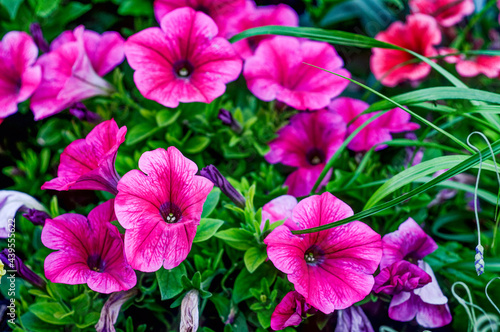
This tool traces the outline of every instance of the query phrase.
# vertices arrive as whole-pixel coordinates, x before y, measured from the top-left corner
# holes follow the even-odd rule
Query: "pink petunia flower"
[[[103,122],[95,127],[85,138],[76,140],[68,145],[61,155],[58,170],[58,177],[43,184],[41,188],[43,190],[49,189],[61,191],[70,190],[103,190],[115,194],[117,193],[117,185],[120,178],[117,173],[115,167],[115,160],[119,146],[124,142],[127,129],[125,126],[119,129],[114,119]]]
[[[348,148],[356,152],[367,151],[376,145],[384,142],[392,140],[391,133],[397,133],[415,130],[420,127],[418,124],[410,122],[410,114],[399,108],[394,108],[369,124],[354,137],[348,145]],[[328,107],[329,110],[340,115],[347,125],[370,106],[364,101],[343,97],[333,100]],[[378,112],[361,115],[352,123],[347,127],[347,137],[370,118]],[[379,145],[374,150],[380,150],[386,148],[386,145]]]
[[[17,112],[17,105],[29,98],[38,86],[41,80],[41,68],[35,64],[38,54],[38,49],[30,36],[24,32],[16,31],[12,31],[5,34],[0,43],[0,122],[8,116]]]
[[[228,20],[224,36],[229,38],[241,32],[252,28],[273,25],[298,27],[298,15],[292,8],[287,5],[283,4],[264,6],[257,6],[253,0],[247,0],[245,9],[240,11],[240,13],[233,16]],[[256,36],[236,42],[233,45],[240,56],[245,59],[253,55],[256,48],[261,40],[270,38],[270,36]]]
[[[424,271],[418,267],[418,266],[407,261],[401,260],[381,270],[379,274],[375,278],[375,283],[373,289],[376,293],[380,292],[391,295],[399,294],[403,291],[408,292],[418,288],[420,288],[431,282],[431,277]]]
[[[444,58],[445,62],[456,64],[456,69],[458,74],[463,77],[474,77],[483,74],[489,78],[497,78],[500,74],[500,56],[496,56],[480,55],[468,57],[464,55],[451,55]],[[459,52],[452,48],[441,48],[439,51],[440,55],[445,55]]]
[[[434,17],[438,23],[444,27],[451,27],[458,23],[465,17],[473,13],[475,8],[473,0],[410,0],[409,5],[412,13],[420,13],[429,15]]]
[[[73,31],[66,31],[52,43],[50,52],[41,56],[37,62],[42,68],[42,81],[31,99],[31,108],[35,116],[35,120],[39,120],[60,112],[74,103],[92,97],[100,95],[108,95],[113,91],[113,87],[101,77],[123,61],[123,39],[116,33],[107,32],[101,36],[92,31],[85,31],[84,26],[79,26]]]
[[[167,151],[161,148],[143,154],[138,161],[140,170],[133,170],[124,175],[118,184],[118,193],[115,204],[118,221],[126,229],[125,238],[125,250],[128,261],[134,269],[146,272],[152,272],[158,270],[162,265],[166,269],[171,269],[179,265],[187,256],[191,248],[201,216],[203,205],[209,193],[213,187],[213,183],[204,177],[195,175],[198,169],[195,163],[185,157],[174,147],[169,147]]]
[[[276,307],[271,317],[271,328],[274,330],[282,330],[289,326],[295,326],[299,325],[302,321],[302,319],[306,317],[307,313],[312,313],[316,311],[315,308],[311,307],[307,302],[306,304],[305,298],[296,291],[292,291],[287,293],[281,301]]]
[[[154,10],[155,16],[158,22],[161,23],[164,16],[178,8],[186,7],[190,7],[195,10],[202,12],[211,17],[215,22],[219,28],[219,32],[222,33],[229,19],[238,13],[244,10],[245,6],[245,0],[154,0]]]
[[[344,62],[332,46],[327,43],[309,41],[305,41],[292,37],[277,36],[271,39],[263,40],[257,48],[254,55],[246,59],[244,66],[244,74],[249,90],[258,98],[265,101],[277,100],[299,110],[316,110],[326,107],[331,99],[339,95],[347,86],[349,81],[319,69],[309,66],[305,62],[350,78],[350,73],[342,67]]]
[[[122,238],[116,226],[112,225],[111,221],[116,220],[112,199],[92,209],[87,218],[81,215],[72,213],[64,214],[53,219],[47,219],[41,235],[42,242],[46,247],[59,251],[49,254],[45,260],[45,276],[52,282],[69,284],[73,285],[87,283],[90,289],[98,292],[107,294],[132,288],[136,283],[136,274],[125,259]]]
[[[278,131],[279,137],[270,142],[270,152],[265,157],[268,162],[274,164],[279,162],[292,167],[299,168],[287,177],[285,184],[288,188],[288,194],[298,197],[308,195],[323,169],[326,163],[343,142],[345,131],[345,124],[340,116],[326,110],[321,110],[314,112],[300,113],[292,117],[289,124]],[[328,181],[330,176],[328,173],[321,185],[324,186]]]
[[[365,224],[355,221],[341,226],[315,233],[300,235],[293,235],[290,228],[285,225],[279,226],[268,235],[264,241],[268,245],[267,250],[269,258],[279,270],[288,275],[288,280],[294,284],[296,291],[304,297],[307,303],[327,314],[339,309],[344,309],[361,300],[371,292],[374,281],[372,274],[376,271],[382,254],[380,236]],[[331,194],[327,192],[320,195],[312,196],[303,200],[292,210],[292,221],[297,229],[304,229],[327,224],[353,215],[352,209],[346,204]]]
[[[422,14],[408,15],[406,23],[400,22],[395,22],[391,24],[387,30],[378,34],[375,38],[381,41],[393,44],[413,51],[427,57],[432,57],[437,55],[437,51],[434,46],[441,42],[441,32],[436,21],[433,17]],[[377,79],[384,85],[392,87],[407,80],[416,81],[423,79],[431,72],[431,66],[423,62],[418,62],[402,65],[408,61],[416,60],[415,57],[403,51],[388,49],[374,48],[370,61],[370,66],[373,73]]]
[[[394,320],[406,322],[411,320],[416,317],[417,323],[426,328],[436,328],[444,326],[450,323],[452,318],[447,302],[447,297],[443,295],[431,267],[423,261],[419,261],[417,266],[431,277],[432,281],[428,284],[421,288],[416,289],[410,292],[401,292],[393,297],[389,307],[389,317]]]
[[[241,71],[242,62],[228,41],[221,37],[217,37],[218,29],[213,20],[202,12],[197,12],[189,7],[175,10],[164,16],[161,22],[161,28],[148,28],[130,37],[126,42],[125,51],[127,59],[132,68],[136,70],[134,74],[134,81],[142,95],[168,107],[177,107],[180,102],[202,102],[209,103],[224,93],[226,83],[233,81],[238,77]]]
[[[293,208],[298,204],[297,200],[294,196],[288,195],[282,195],[272,200],[264,205],[262,209],[262,215],[261,230],[263,229],[267,220],[269,220],[270,225],[276,221],[285,220],[285,224],[290,217],[291,217]]]

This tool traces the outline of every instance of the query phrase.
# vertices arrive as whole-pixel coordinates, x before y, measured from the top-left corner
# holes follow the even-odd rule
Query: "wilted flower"
[[[45,224],[45,220],[51,217],[50,216],[50,215],[44,211],[36,210],[38,209],[28,208],[26,212],[26,213],[23,214],[23,217],[30,221],[35,225],[39,225],[43,226]]]
[[[445,27],[450,27],[460,22],[464,17],[474,13],[474,0],[410,0],[409,3],[410,8],[413,13],[423,13],[434,17],[439,24]]]
[[[41,289],[45,289],[46,285],[46,282],[23,263],[23,262],[18,256],[13,253],[9,253],[9,249],[5,248],[0,253],[0,259],[3,264],[8,267],[9,270],[15,270],[16,275],[35,286]]]
[[[70,284],[88,284],[89,288],[97,292],[108,294],[114,292],[131,289],[136,283],[136,274],[127,262],[124,253],[122,237],[116,226],[112,225],[111,221],[116,220],[113,205],[115,200],[109,200],[93,209],[87,217],[72,213],[64,214],[53,219],[47,219],[41,235],[42,243],[47,247],[57,251],[48,255],[44,263],[46,277],[52,282]]]
[[[402,260],[397,262],[396,262],[381,270],[379,274],[375,278],[375,283],[373,289],[376,293],[380,292],[391,295],[397,294],[403,291],[409,292],[417,288],[420,288],[431,282],[430,276],[418,266],[407,261]]]
[[[195,332],[198,330],[199,322],[199,293],[196,289],[192,289],[185,295],[182,301],[181,306],[181,315],[180,332]]]
[[[133,170],[124,175],[118,184],[118,193],[115,204],[118,221],[126,229],[125,238],[125,250],[127,259],[133,268],[145,272],[157,271],[162,265],[166,269],[171,269],[179,265],[188,255],[200,221],[204,203],[213,186],[212,182],[204,177],[195,175],[198,169],[195,163],[183,156],[179,150],[174,147],[170,147],[166,150],[159,148],[153,151],[146,152],[139,158],[139,170]]]
[[[264,205],[262,209],[262,216],[261,229],[263,229],[266,222],[268,219],[270,224],[281,220],[285,220],[285,225],[291,217],[293,208],[298,204],[297,200],[294,196],[288,195],[282,195],[272,200]]]
[[[136,70],[134,74],[134,81],[143,96],[168,107],[177,107],[180,102],[202,102],[209,103],[224,93],[227,83],[236,80],[241,71],[242,62],[230,44],[226,39],[217,36],[218,28],[211,18],[201,12],[186,7],[175,10],[164,16],[160,24],[161,28],[149,28],[133,35],[126,42],[125,51],[127,59],[131,67]]]
[[[10,236],[11,228],[12,227],[9,220],[14,220],[16,215],[17,211],[23,207],[27,209],[45,210],[43,206],[37,200],[30,196],[22,192],[5,190],[0,190],[0,238],[7,238]]]
[[[38,55],[38,51],[37,47],[30,36],[24,32],[16,31],[10,31],[4,35],[0,43],[0,120],[8,116],[17,112],[17,105],[30,97],[40,84],[42,73],[41,68],[35,63]]]
[[[103,122],[98,125],[88,134],[86,138],[75,140],[67,146],[61,155],[58,170],[58,177],[47,182],[40,188],[44,190],[49,189],[62,191],[69,190],[103,190],[115,194],[117,193],[117,185],[119,178],[115,168],[115,160],[119,146],[124,142],[127,129],[126,127],[119,128],[113,119]]]
[[[290,230],[299,230],[324,225],[353,215],[352,209],[346,204],[331,194],[327,192],[319,196],[312,196],[303,200],[293,209],[291,223],[295,226],[291,229],[285,225],[279,226],[268,235],[264,241],[268,245],[267,250],[269,258],[280,271],[287,274],[288,280],[294,284],[296,291],[304,297],[306,302],[325,313],[330,313],[337,309],[345,309],[364,298],[372,289],[374,282],[373,274],[376,270],[382,254],[382,247],[379,235],[366,225],[357,221],[319,232],[300,235],[293,235]]]
[[[432,57],[437,55],[437,51],[434,46],[441,42],[441,33],[437,24],[434,18],[430,16],[422,14],[415,14],[407,17],[406,24],[402,22],[395,22],[391,24],[387,30],[378,34],[375,38],[381,41],[393,44],[413,51],[427,57]],[[402,65],[404,63],[411,60],[418,60],[414,56],[401,50],[374,48],[370,63],[371,70],[377,79],[386,86],[393,87],[406,80],[415,81],[425,78],[431,72],[431,66],[423,62],[419,62]]]
[[[114,324],[116,323],[121,307],[130,299],[138,294],[138,290],[135,288],[127,291],[123,291],[112,293],[107,300],[102,308],[100,318],[98,322],[95,326],[97,332],[115,332]]]
[[[332,74],[310,66],[305,63],[314,65],[350,78],[350,73],[342,67],[344,62],[331,45],[323,42],[305,41],[292,37],[278,36],[271,39],[263,40],[257,48],[254,55],[246,59],[244,67],[244,74],[249,90],[258,98],[265,101],[277,100],[299,110],[316,110],[326,107],[331,99],[339,95],[347,86],[349,81]]]
[[[271,164],[280,163],[299,168],[287,177],[285,184],[288,188],[288,194],[298,197],[309,194],[327,162],[341,145],[343,141],[345,133],[345,124],[340,116],[326,110],[321,110],[314,112],[300,113],[292,117],[289,124],[278,131],[278,137],[269,143],[270,148],[270,152],[265,155],[265,159]],[[328,182],[331,172],[329,172],[321,184],[322,187]]]
[[[281,301],[276,307],[271,317],[271,328],[274,330],[282,330],[289,326],[295,326],[299,325],[302,321],[302,319],[306,317],[307,313],[311,313],[316,310],[306,302],[305,298],[296,291],[291,292],[287,293]]]
[[[215,186],[220,188],[223,193],[234,203],[241,208],[245,208],[245,199],[230,183],[218,170],[214,165],[210,165],[205,167],[200,171],[200,175],[208,179],[213,182]]]
[[[354,332],[374,332],[373,327],[360,306],[352,306],[346,309],[337,311],[337,324],[334,332],[345,332],[349,331]]]
[[[398,133],[406,131],[416,130],[420,127],[418,124],[410,122],[410,114],[399,108],[394,108],[370,123],[355,136],[348,145],[348,148],[356,152],[367,151],[376,145],[384,142],[392,140],[391,133]],[[357,117],[370,106],[363,101],[344,97],[333,100],[328,107],[330,111],[340,115],[346,124],[347,124],[356,118],[356,120],[347,127],[347,137],[370,118],[378,112],[364,114]],[[378,145],[374,150],[380,150],[386,148],[386,145]]]

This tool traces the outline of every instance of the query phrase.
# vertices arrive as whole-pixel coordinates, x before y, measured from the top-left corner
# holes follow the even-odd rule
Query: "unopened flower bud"
[[[44,53],[48,53],[50,50],[49,44],[48,43],[45,39],[42,32],[41,27],[39,23],[32,23],[29,28],[31,34],[35,43],[40,51]]]
[[[200,175],[208,179],[213,182],[215,186],[219,187],[224,194],[234,203],[241,208],[245,208],[245,199],[229,182],[218,170],[214,165],[210,165],[205,167],[200,171]]]
[[[50,215],[43,211],[41,211],[34,209],[27,209],[26,213],[23,214],[23,217],[27,219],[33,223],[35,225],[39,225],[43,226],[45,223],[45,219],[50,219]]]
[[[237,133],[241,133],[242,129],[243,129],[240,123],[233,118],[232,113],[225,109],[220,109],[218,115],[218,119],[220,119],[224,125],[231,127],[232,130]]]
[[[6,248],[0,252],[0,259],[5,266],[10,270],[15,270],[16,275],[27,281],[33,285],[41,289],[46,289],[46,282],[23,263],[21,259],[14,254],[13,253],[9,253],[9,249]]]
[[[199,302],[199,293],[197,290],[193,289],[186,294],[183,299],[181,305],[181,315],[180,332],[194,332],[198,330],[199,324],[199,310],[198,306]]]

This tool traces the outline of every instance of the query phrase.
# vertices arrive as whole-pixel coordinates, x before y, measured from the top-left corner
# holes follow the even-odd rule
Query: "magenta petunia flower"
[[[115,160],[119,146],[124,142],[127,129],[125,126],[119,129],[114,119],[103,122],[95,127],[85,138],[76,140],[68,145],[61,155],[58,170],[58,177],[45,183],[41,188],[44,190],[49,189],[61,191],[70,190],[103,190],[111,193],[116,194],[119,177],[115,169]]]
[[[391,24],[387,30],[377,34],[376,39],[408,49],[427,57],[432,57],[437,55],[437,51],[434,47],[441,42],[441,32],[437,23],[433,17],[422,14],[408,15],[406,23],[400,22],[395,22]],[[418,62],[403,65],[403,63],[416,59],[415,57],[403,51],[388,49],[374,48],[370,61],[370,66],[373,73],[378,80],[384,85],[392,87],[407,80],[416,81],[423,79],[431,72],[431,66],[423,62]]]
[[[396,262],[381,270],[379,274],[375,278],[375,283],[373,289],[376,293],[380,292],[391,295],[398,294],[403,291],[408,292],[418,288],[420,288],[431,282],[431,277],[424,271],[418,267],[418,266],[407,261],[402,260],[397,262]]]
[[[374,281],[372,274],[376,271],[382,254],[382,247],[379,235],[365,224],[358,221],[350,223],[316,233],[300,235],[293,235],[286,225],[279,226],[268,235],[264,241],[268,245],[267,250],[269,258],[279,270],[288,275],[288,280],[294,284],[296,291],[304,297],[307,303],[325,313],[330,313],[337,309],[344,309],[361,300],[371,292]],[[299,230],[327,224],[353,215],[352,209],[346,204],[331,194],[327,192],[320,195],[312,196],[302,200],[292,211],[292,221]]]
[[[143,154],[138,161],[140,170],[133,170],[124,175],[118,184],[118,193],[115,204],[118,221],[126,229],[125,238],[125,250],[128,261],[134,269],[146,272],[152,272],[158,270],[162,265],[166,269],[171,269],[179,265],[187,256],[191,248],[201,216],[203,205],[209,193],[213,187],[213,183],[204,177],[195,175],[198,169],[195,163],[185,157],[174,147],[169,147],[167,151],[161,148]]]
[[[326,107],[331,99],[339,95],[347,86],[349,81],[319,69],[309,66],[303,63],[311,64],[350,78],[350,73],[342,67],[344,62],[332,46],[327,43],[309,41],[305,41],[292,37],[277,36],[271,39],[263,40],[257,48],[254,55],[245,60],[244,73],[249,90],[258,98],[265,101],[277,100],[299,110],[316,110]]]
[[[299,325],[302,321],[302,319],[306,317],[307,313],[312,313],[316,311],[315,308],[311,307],[307,302],[306,304],[305,298],[296,291],[292,291],[287,293],[281,301],[276,307],[271,317],[271,328],[274,330],[282,330],[289,326],[295,326]]]
[[[228,20],[236,14],[244,10],[245,6],[245,0],[154,0],[154,10],[155,16],[158,22],[161,23],[164,16],[178,8],[186,7],[190,7],[195,10],[202,12],[211,17],[215,22],[219,28],[219,32],[222,33],[226,25]]]
[[[272,200],[264,205],[262,209],[262,216],[261,229],[263,229],[268,219],[270,224],[281,220],[285,220],[285,224],[290,217],[291,217],[293,208],[298,204],[297,200],[294,196],[288,195],[282,195]]]
[[[224,93],[226,83],[233,81],[238,77],[241,71],[242,62],[228,41],[221,37],[217,37],[218,29],[213,20],[202,12],[197,12],[189,7],[175,10],[164,16],[161,22],[161,28],[148,28],[130,37],[126,42],[125,51],[127,59],[132,68],[136,70],[134,74],[134,81],[142,95],[168,107],[177,107],[180,102],[202,102],[209,103]]]
[[[247,0],[245,9],[230,18],[227,23],[226,30],[223,35],[228,38],[248,29],[259,27],[273,25],[298,27],[298,15],[292,8],[287,5],[283,4],[264,6],[257,6],[253,0]],[[239,41],[233,44],[235,49],[242,58],[246,59],[253,54],[260,41],[270,38],[272,36],[256,36]]]
[[[418,324],[426,328],[436,328],[444,326],[450,323],[452,318],[447,302],[447,297],[443,295],[431,267],[423,261],[419,261],[417,266],[431,277],[432,281],[428,284],[421,288],[416,289],[410,292],[401,292],[393,297],[389,307],[389,317],[394,320],[406,322],[412,320],[415,316]]]
[[[136,283],[136,274],[125,259],[122,238],[116,226],[112,225],[111,221],[116,220],[112,199],[92,209],[87,218],[81,215],[72,213],[64,214],[53,219],[47,219],[41,235],[42,243],[47,247],[57,251],[48,255],[44,264],[46,278],[53,282],[73,285],[87,283],[90,289],[106,294],[132,288]]]
[[[409,3],[410,8],[413,13],[420,13],[429,15],[434,17],[439,24],[445,27],[450,27],[460,22],[464,17],[473,13],[475,8],[473,0],[410,0]]]
[[[41,68],[35,64],[38,54],[38,48],[30,36],[24,32],[16,31],[12,31],[5,34],[0,43],[0,122],[8,116],[17,112],[17,105],[29,98],[38,86],[41,80]]]
[[[265,157],[268,162],[274,164],[279,162],[292,167],[299,168],[287,177],[285,184],[288,188],[288,194],[295,196],[304,196],[309,194],[329,158],[332,156],[342,143],[345,135],[345,124],[340,116],[326,110],[321,110],[314,112],[300,113],[292,117],[289,124],[278,131],[279,137],[269,143],[270,147],[270,152]],[[322,183],[322,186],[328,182],[330,175],[328,174]]]
[[[427,255],[435,251],[438,247],[434,240],[424,232],[420,226],[411,218],[409,218],[400,225],[397,231],[387,234],[382,238],[383,248],[383,256],[380,264],[381,270],[396,262],[403,260],[409,260],[415,263]]]
[[[60,112],[74,103],[88,98],[100,95],[108,95],[113,91],[113,87],[100,76],[108,72],[123,60],[123,42],[119,35],[112,33],[107,33],[101,36],[91,31],[85,31],[84,26],[78,26],[73,32],[67,31],[55,40],[51,46],[52,51],[41,56],[37,62],[42,68],[42,81],[31,99],[31,108],[35,116],[35,120],[39,120]]]
[[[415,130],[420,127],[418,124],[410,122],[410,114],[399,108],[394,108],[372,122],[358,133],[349,144],[348,148],[356,152],[367,151],[376,145],[384,142],[392,140],[391,133],[397,133]],[[363,101],[344,97],[333,100],[328,107],[330,111],[340,115],[347,125],[370,106]],[[347,137],[370,118],[377,113],[369,113],[360,116],[352,123],[347,127]],[[374,150],[380,150],[386,148],[386,145],[379,145]]]

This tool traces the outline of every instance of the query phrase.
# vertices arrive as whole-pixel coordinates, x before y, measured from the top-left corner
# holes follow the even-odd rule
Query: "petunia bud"
[[[97,113],[92,112],[87,109],[85,105],[81,102],[76,102],[70,106],[69,111],[72,115],[83,121],[84,120],[90,123],[94,123],[96,124],[100,122],[101,118]]]
[[[183,299],[181,305],[181,315],[180,332],[197,332],[199,325],[199,310],[198,306],[199,300],[199,293],[197,290],[193,289],[186,294]]]
[[[27,219],[33,223],[35,225],[39,225],[43,226],[45,224],[45,220],[50,218],[50,215],[43,211],[40,211],[36,209],[30,209],[27,209],[26,213],[23,214],[23,217]]]
[[[50,48],[48,43],[45,39],[42,32],[41,27],[39,23],[32,23],[29,28],[31,34],[35,43],[41,52],[46,53],[50,52]]]
[[[95,326],[97,332],[115,332],[114,324],[116,323],[121,308],[123,304],[133,297],[137,295],[138,290],[134,288],[127,291],[123,291],[112,293],[102,308],[100,318],[98,322]]]
[[[242,127],[240,123],[233,118],[232,113],[225,109],[220,109],[218,115],[218,119],[220,119],[224,125],[231,127],[232,130],[238,134],[242,132]]]
[[[9,249],[6,248],[0,252],[0,259],[4,265],[8,267],[11,270],[15,270],[16,274],[23,279],[27,281],[33,285],[41,289],[46,289],[46,282],[23,263],[21,259],[14,254],[9,254]]]
[[[210,165],[205,167],[200,171],[200,175],[208,179],[213,182],[215,186],[219,187],[224,194],[234,203],[239,207],[244,208],[246,203],[245,204],[245,199],[229,182],[218,170],[214,165]]]

